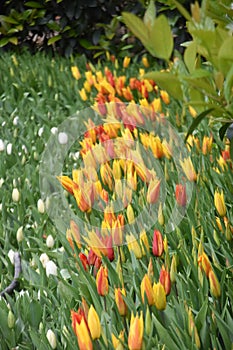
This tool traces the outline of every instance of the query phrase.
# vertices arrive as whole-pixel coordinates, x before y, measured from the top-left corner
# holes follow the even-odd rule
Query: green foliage
[[[191,5],[191,15],[187,10],[180,2],[173,0],[165,3],[172,8],[176,7],[187,21],[187,29],[192,39],[182,44],[186,47],[183,58],[175,52],[173,54],[173,62],[168,63],[168,68],[171,73],[163,72],[152,72],[145,75],[149,79],[154,79],[161,87],[166,88],[171,95],[183,102],[184,110],[189,106],[194,107],[198,113],[209,110],[206,114],[210,120],[210,125],[220,123],[232,123],[233,119],[233,55],[232,16],[233,11],[231,7],[231,3],[228,0],[222,1],[220,5],[218,1],[202,1],[201,7],[197,2]],[[128,27],[141,41],[147,50],[154,56],[158,58],[162,58],[166,60],[171,59],[171,55],[173,46],[173,41],[167,20],[163,17],[159,16],[154,19],[153,0],[148,7],[143,21],[131,14],[127,13],[123,13],[123,19]],[[199,121],[204,118],[201,117],[196,119],[190,127],[188,134],[192,132],[197,126]],[[134,19],[138,22],[136,26]],[[145,20],[149,17],[150,21]]]
[[[96,57],[110,50],[112,54],[116,54],[128,44],[121,40],[122,35],[120,23],[118,17],[124,5],[115,0],[104,2],[103,0],[73,1],[64,0],[58,1],[45,0],[31,1],[26,2],[22,1],[11,0],[1,5],[0,16],[0,47],[15,49],[16,45],[18,50],[22,47],[28,46],[32,52],[38,50],[44,50],[52,52],[57,52],[62,55],[69,56],[74,53],[84,53],[91,55],[96,52]],[[126,7],[130,10],[133,8],[140,12],[140,7],[136,0],[131,0]]]

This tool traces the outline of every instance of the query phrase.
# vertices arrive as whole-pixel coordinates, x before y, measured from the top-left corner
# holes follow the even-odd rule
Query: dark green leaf
[[[189,129],[186,135],[185,140],[186,141],[188,137],[196,128],[203,119],[213,111],[213,108],[211,108],[203,112],[196,117],[193,122],[189,128]]]

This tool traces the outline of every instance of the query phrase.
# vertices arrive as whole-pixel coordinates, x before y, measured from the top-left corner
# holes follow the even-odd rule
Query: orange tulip
[[[157,202],[159,197],[160,191],[160,183],[161,181],[157,179],[152,179],[149,183],[147,194],[147,202],[151,204],[153,204]]]
[[[176,187],[175,195],[177,204],[182,207],[185,207],[187,202],[186,190],[186,186],[181,184],[177,184]]]
[[[209,276],[210,290],[213,296],[217,298],[220,297],[221,293],[221,289],[220,284],[217,277],[212,269],[211,269],[209,273]]]
[[[125,302],[122,296],[126,296],[126,292],[124,288],[123,289],[117,288],[115,288],[115,300],[119,313],[121,316],[125,316],[127,312],[127,307]]]
[[[166,270],[163,264],[161,271],[160,272],[160,276],[159,280],[160,282],[163,286],[165,290],[166,295],[169,295],[171,290],[171,282],[170,275],[169,271]]]
[[[146,297],[149,305],[153,305],[154,303],[154,294],[152,285],[149,277],[146,273],[141,283],[141,295],[143,303],[145,302],[145,300],[144,298],[146,293]]]
[[[96,279],[97,291],[99,295],[104,296],[108,294],[109,285],[108,282],[108,271],[106,267],[101,266],[97,273]]]
[[[135,317],[132,312],[131,317],[131,319],[129,332],[128,339],[128,344],[129,350],[141,350],[142,348],[143,337],[144,327],[143,316],[142,311],[139,318],[138,313]]]
[[[164,244],[162,235],[160,231],[158,230],[154,230],[153,240],[153,244],[152,249],[153,255],[158,257],[161,256],[164,250]]]

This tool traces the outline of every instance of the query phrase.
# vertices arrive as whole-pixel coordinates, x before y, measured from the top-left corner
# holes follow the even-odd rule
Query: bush
[[[119,39],[122,33],[121,27],[124,26],[119,24],[118,17],[124,7],[131,12],[132,8],[136,13],[141,10],[141,5],[135,0],[120,3],[115,0],[111,0],[107,2],[103,0],[82,0],[80,1],[56,0],[23,1],[11,0],[6,2],[2,0],[0,18],[0,46],[10,50],[16,46],[19,51],[22,47],[27,46],[33,54],[37,50],[55,51],[63,55],[68,56],[74,53],[84,53],[92,56],[98,52],[97,56],[110,49],[115,53],[119,48]],[[113,40],[112,44],[109,42]],[[124,42],[121,46],[125,45]]]

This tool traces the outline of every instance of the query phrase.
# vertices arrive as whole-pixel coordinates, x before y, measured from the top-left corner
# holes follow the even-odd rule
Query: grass
[[[90,100],[83,102],[79,96],[80,83],[72,77],[71,66],[75,64],[79,66],[80,71],[84,73],[86,68],[84,58],[68,60],[56,57],[52,59],[41,54],[31,56],[27,53],[17,56],[8,53],[1,56],[0,61],[2,78],[0,84],[0,139],[4,141],[5,149],[0,152],[0,201],[1,205],[0,228],[0,290],[4,290],[13,279],[14,269],[9,254],[11,250],[20,252],[22,260],[22,269],[19,292],[0,300],[0,349],[51,349],[46,335],[49,328],[55,332],[57,340],[57,349],[77,349],[77,341],[71,327],[70,310],[79,308],[81,299],[84,295],[89,304],[93,303],[99,315],[109,340],[111,331],[117,335],[124,326],[122,320],[114,309],[112,296],[114,283],[119,283],[116,272],[117,262],[104,261],[109,270],[109,278],[112,283],[111,296],[107,300],[110,319],[106,312],[101,313],[104,306],[96,293],[95,278],[81,269],[77,275],[77,263],[69,249],[69,245],[65,238],[56,228],[45,213],[41,213],[37,206],[41,195],[39,189],[39,168],[42,154],[50,137],[52,128],[57,127],[67,118],[90,104]],[[202,348],[230,349],[233,341],[232,326],[232,304],[233,300],[232,269],[232,227],[233,223],[232,204],[232,163],[228,162],[225,168],[220,167],[218,161],[225,144],[217,139],[216,130],[212,129],[215,140],[210,154],[204,155],[195,144],[191,151],[194,166],[198,173],[198,180],[187,215],[176,230],[167,236],[169,248],[167,256],[169,262],[175,254],[178,258],[178,272],[164,314],[153,309],[151,334],[146,334],[144,340],[145,345],[160,349],[165,345],[167,349],[197,349],[197,343],[194,335],[188,331],[188,308],[192,311]],[[129,295],[127,301],[129,310],[141,309],[139,287],[148,265],[151,254],[138,260],[124,247],[126,262],[124,266],[124,276]],[[201,245],[210,259],[221,286],[221,297],[215,299],[209,292],[208,280],[200,270],[197,261]],[[169,115],[169,119],[183,138],[192,120],[190,114],[184,112],[182,106],[173,101],[167,106],[162,106]],[[225,228],[224,218],[220,218],[222,232],[216,224],[216,210],[214,204],[214,194],[217,189],[223,190],[226,202],[228,223]],[[58,267],[58,276],[47,276],[40,257],[44,252]],[[204,135],[211,136],[206,120],[195,133],[202,147]],[[165,263],[164,257],[154,261],[155,278],[158,279],[161,264]],[[126,73],[127,77],[137,75],[138,65],[134,63]],[[20,194],[20,201],[12,200],[12,191],[16,187]],[[55,243],[50,249],[46,243],[46,239],[51,234]],[[175,189],[175,177],[170,179],[170,195]],[[23,226],[23,237],[17,236],[17,230]],[[181,123],[177,123],[177,117],[183,113],[184,118]],[[106,346],[102,337],[99,346]],[[142,305],[144,316],[146,312],[146,306]],[[70,173],[72,168],[68,167],[65,172]],[[129,316],[125,323],[129,327]],[[112,348],[110,342],[106,348]],[[135,306],[135,294],[137,302]],[[94,91],[91,96],[95,97]]]

